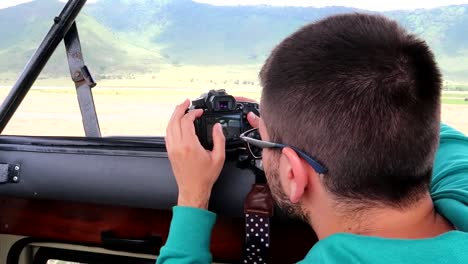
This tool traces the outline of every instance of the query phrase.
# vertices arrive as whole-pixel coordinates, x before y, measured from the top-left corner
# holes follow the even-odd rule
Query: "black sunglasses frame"
[[[328,172],[328,169],[326,168],[313,158],[299,149],[295,147],[289,145],[260,140],[250,137],[246,135],[258,130],[258,128],[254,128],[249,130],[248,130],[241,134],[240,137],[241,140],[247,143],[249,150],[254,157],[255,158],[260,158],[255,155],[252,150],[250,145],[252,145],[262,149],[267,148],[275,148],[282,149],[288,147],[292,149],[302,158],[309,164],[313,167],[316,172],[320,174],[324,174]]]

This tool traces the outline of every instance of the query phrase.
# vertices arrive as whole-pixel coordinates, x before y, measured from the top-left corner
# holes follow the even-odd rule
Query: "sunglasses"
[[[312,166],[317,173],[321,174],[325,174],[328,170],[322,165],[317,161],[302,151],[295,147],[283,144],[266,141],[261,140],[260,135],[257,128],[253,128],[241,134],[240,137],[241,140],[247,143],[248,148],[252,156],[256,159],[262,159],[262,150],[265,148],[271,148],[282,149],[288,147],[292,149],[302,158],[309,164]]]

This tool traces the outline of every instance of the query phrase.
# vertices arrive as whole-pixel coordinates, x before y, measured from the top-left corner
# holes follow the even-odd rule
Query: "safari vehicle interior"
[[[12,264],[23,263],[43,264],[64,263],[154,263],[160,249],[167,239],[171,217],[171,208],[176,204],[177,187],[173,177],[162,137],[102,137],[94,103],[92,89],[96,84],[85,64],[78,34],[79,25],[75,21],[87,0],[69,0],[60,14],[51,20],[52,27],[26,66],[0,108],[0,132],[5,128],[54,52],[64,40],[72,80],[75,86],[86,137],[28,136],[0,135],[0,263]],[[221,176],[214,188],[209,208],[218,214],[218,219],[212,235],[211,247],[214,263],[237,263],[242,260],[245,242],[244,215],[244,202],[253,184],[258,181],[258,175],[249,167],[249,163],[235,154],[226,163]],[[277,210],[271,221],[271,238],[270,263],[292,263],[301,259],[316,241],[313,231],[305,224],[282,216],[281,211]]]
[[[272,48],[284,37],[305,24],[332,14],[379,9],[346,7],[290,7],[291,2],[307,2],[316,4],[321,1],[283,1],[283,6],[216,6],[205,2],[232,2],[220,0],[10,0],[0,2],[0,99],[2,103],[0,107],[0,264],[63,264],[154,263],[168,236],[173,207],[177,201],[177,186],[170,167],[163,136],[167,122],[163,116],[171,116],[174,105],[187,98],[193,99],[211,89],[224,89],[233,95],[257,99],[261,89],[258,79],[258,72]],[[384,15],[395,19],[408,29],[426,39],[434,51],[444,75],[444,90],[442,96],[442,121],[468,134],[468,80],[466,76],[468,9],[466,4],[438,8],[383,11]],[[247,149],[240,147],[229,153],[222,173],[213,190],[209,209],[218,215],[211,239],[211,250],[214,263],[244,263],[248,242],[246,225],[249,200],[254,186],[264,184],[265,178],[256,161],[246,154]],[[302,259],[317,240],[313,230],[305,223],[287,217],[277,207],[270,216],[268,263],[294,263]],[[132,78],[143,68],[144,82]],[[6,2],[24,3],[3,10]],[[127,23],[139,30],[126,31]],[[418,1],[405,1],[404,6],[411,6]],[[368,1],[379,7],[385,2]],[[428,6],[440,1],[426,1]]]

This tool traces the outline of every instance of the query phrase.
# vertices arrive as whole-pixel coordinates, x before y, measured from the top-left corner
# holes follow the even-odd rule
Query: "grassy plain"
[[[243,96],[258,100],[261,90],[257,85],[245,84],[220,86],[215,84],[197,87],[187,88],[106,88],[97,87],[93,90],[96,107],[102,131],[104,136],[126,135],[143,136],[161,136],[165,134],[165,127],[175,106],[186,98],[192,99],[197,97],[208,89],[214,89],[225,88],[233,95]],[[74,87],[35,87],[30,91],[5,130],[3,134],[58,136],[84,136],[81,117]],[[465,100],[468,96],[468,92],[443,92],[443,102],[442,121],[468,134],[468,104]],[[3,87],[0,91],[1,101],[7,95],[9,88]]]

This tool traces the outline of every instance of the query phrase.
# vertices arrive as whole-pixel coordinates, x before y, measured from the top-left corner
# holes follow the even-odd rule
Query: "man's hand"
[[[186,110],[190,104],[190,100],[184,102],[177,106],[169,122],[166,132],[166,147],[179,190],[178,205],[207,209],[212,188],[219,176],[225,160],[225,138],[220,124],[214,125],[212,134],[214,146],[212,151],[205,150],[201,145],[195,132],[194,121],[203,114],[203,110],[199,109],[191,111],[185,115]]]

